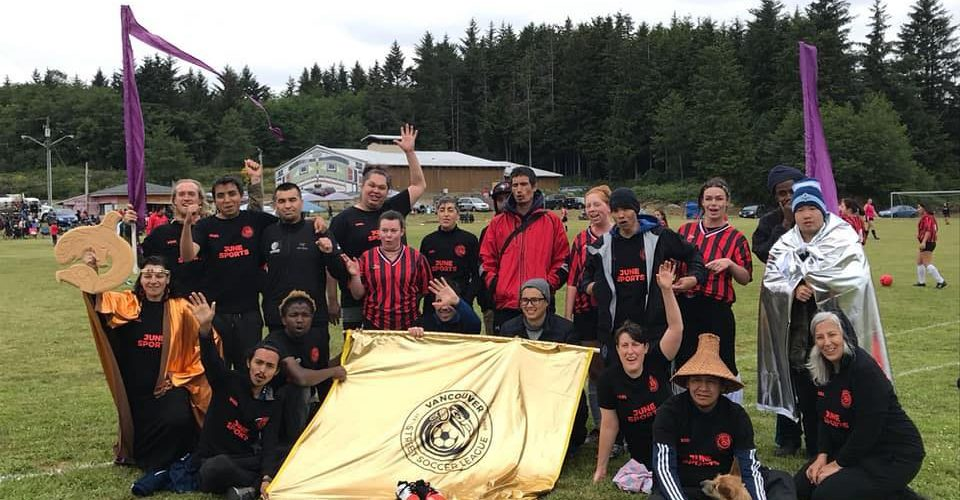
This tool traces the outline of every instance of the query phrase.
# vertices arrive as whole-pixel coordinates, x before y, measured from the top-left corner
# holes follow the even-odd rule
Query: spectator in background
[[[936,247],[937,240],[938,226],[935,217],[925,204],[921,203],[917,205],[920,218],[918,222],[918,233],[917,238],[919,242],[919,251],[917,259],[917,276],[918,280],[915,286],[923,287],[926,286],[926,276],[928,273],[936,280],[936,289],[942,289],[948,285],[937,268],[933,264],[933,253]]]
[[[662,226],[669,228],[667,217],[665,212],[663,208],[658,208],[653,211],[653,215],[657,218]]]
[[[864,206],[864,215],[866,223],[866,230],[871,233],[874,239],[877,240],[879,239],[876,234],[874,225],[874,221],[877,216],[877,212],[873,203],[872,198],[869,198]]]
[[[859,236],[861,245],[865,245],[867,240],[867,235],[866,226],[860,214],[860,209],[856,202],[849,198],[843,198],[840,202],[839,209],[841,218],[849,224]]]
[[[496,305],[493,296],[493,290],[486,286],[485,275],[481,261],[479,290],[477,301],[481,309],[483,315],[484,331],[485,335],[494,335],[494,314]],[[501,181],[495,185],[491,192],[492,205],[496,215],[500,214],[503,210],[511,194],[511,186],[509,181]],[[489,226],[489,224],[481,230],[479,240],[481,246]]]
[[[59,233],[59,225],[55,219],[51,221],[49,228],[49,233],[51,237],[52,243],[54,246],[57,244]]]
[[[537,180],[534,171],[528,167],[516,167],[510,172],[511,194],[502,213],[496,215],[490,223],[481,243],[480,256],[483,267],[485,284],[492,290],[495,309],[493,326],[496,333],[503,323],[520,315],[519,296],[520,285],[529,279],[543,278],[550,284],[551,294],[567,281],[569,245],[561,220],[552,212],[544,208],[544,196],[536,187]]]

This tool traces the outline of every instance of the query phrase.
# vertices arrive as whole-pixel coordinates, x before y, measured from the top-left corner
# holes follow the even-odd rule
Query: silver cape
[[[813,288],[818,309],[828,305],[844,311],[854,327],[860,347],[871,353],[892,381],[890,365],[869,265],[855,230],[839,217],[830,214],[821,230],[808,242],[804,242],[796,226],[783,235],[773,246],[769,254],[761,289],[758,322],[758,408],[784,415],[797,421],[799,417],[791,380],[788,347],[793,291],[802,280]],[[806,252],[806,260],[799,257]]]

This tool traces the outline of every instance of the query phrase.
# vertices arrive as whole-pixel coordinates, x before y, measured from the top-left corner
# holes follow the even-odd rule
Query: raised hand
[[[185,212],[186,212],[183,223],[186,225],[191,226],[195,224],[201,217],[201,205],[191,205],[185,208]]]
[[[83,253],[82,258],[83,264],[84,264],[90,267],[95,271],[98,271],[98,262],[97,258],[96,253],[93,248],[87,248]]]
[[[433,303],[434,308],[438,309],[444,306],[456,307],[460,300],[459,296],[456,293],[449,285],[443,277],[436,279],[432,279],[428,285],[429,290],[435,295],[436,299]]]
[[[669,290],[673,285],[676,280],[676,266],[672,260],[665,260],[659,267],[656,277],[658,285],[663,289]]]
[[[262,176],[262,168],[260,164],[255,161],[251,159],[245,159],[243,168],[242,172],[250,178],[251,184],[255,184],[259,183]]]
[[[138,215],[133,206],[128,204],[122,213],[122,219],[123,223],[127,224],[136,223],[138,219]]]
[[[319,235],[325,233],[327,226],[327,222],[323,217],[319,216],[315,216],[313,219],[314,232]]]
[[[401,139],[392,141],[398,146],[406,153],[410,153],[414,151],[416,138],[417,138],[418,132],[412,125],[405,123],[401,128]]]
[[[209,334],[215,314],[216,302],[208,304],[206,298],[202,293],[192,292],[189,298],[191,312],[197,320],[200,325],[200,331],[201,335]]]

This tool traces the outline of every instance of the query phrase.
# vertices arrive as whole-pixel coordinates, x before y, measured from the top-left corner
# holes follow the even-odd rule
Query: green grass
[[[0,358],[5,369],[0,377],[0,499],[130,498],[129,485],[138,475],[134,470],[107,465],[112,459],[111,446],[115,437],[116,415],[97,359],[78,290],[54,282],[55,265],[49,240],[0,242]],[[895,280],[892,288],[877,288],[900,402],[921,430],[928,455],[913,487],[931,499],[956,498],[960,487],[960,402],[957,385],[960,350],[960,224],[942,225],[935,261],[951,286],[943,290],[910,287],[915,280],[915,220],[882,221],[879,225],[880,242],[871,240],[866,248],[877,283],[879,275],[889,273]],[[739,288],[735,312],[738,319],[738,355],[746,388],[745,401],[755,402],[755,369],[757,300],[762,267],[755,264],[755,283]],[[637,498],[618,492],[610,483],[592,485],[594,447],[586,446],[566,465],[552,497],[559,499]],[[778,459],[772,455],[774,416],[756,411],[750,403],[747,408],[753,420],[761,457],[765,464],[793,472],[801,465],[800,459]],[[415,245],[436,226],[429,216],[412,216],[409,221],[409,241]],[[756,221],[733,220],[749,236]],[[464,227],[478,233],[486,217]],[[166,495],[159,498],[212,498],[202,495]],[[584,225],[582,221],[571,221],[571,236]],[[625,457],[611,461],[610,476]]]

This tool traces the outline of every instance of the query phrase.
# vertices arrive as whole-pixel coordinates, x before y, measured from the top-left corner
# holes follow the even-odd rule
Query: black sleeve
[[[408,189],[405,189],[387,200],[384,204],[384,210],[396,210],[406,217],[412,210],[410,194]]]
[[[782,224],[777,223],[774,217],[764,216],[760,221],[752,237],[752,246],[753,252],[762,262],[766,263],[771,249],[776,242],[787,230]]]
[[[161,244],[160,239],[157,235],[156,228],[147,236],[146,236],[141,244],[141,250],[143,258],[161,254]],[[167,265],[172,265],[176,263],[167,263]]]
[[[278,471],[280,465],[285,457],[284,450],[279,441],[280,428],[283,422],[283,417],[282,413],[284,404],[282,399],[278,399],[273,402],[274,408],[269,421],[263,430],[261,440],[261,472],[262,476],[267,476],[274,477]],[[258,486],[261,481],[257,481]]]
[[[653,427],[653,439],[655,443],[659,443],[666,444],[670,446],[676,446],[679,440],[677,425],[678,421],[677,408],[678,404],[682,403],[682,398],[687,396],[682,393],[671,397],[658,408]]]
[[[325,269],[329,272],[332,277],[341,282],[347,281],[349,277],[344,263],[340,256],[343,253],[336,239],[329,230],[326,235],[331,241],[334,250],[329,254],[321,252]],[[325,291],[325,275],[322,281],[322,287]]]
[[[580,282],[577,287],[579,292],[586,294],[588,285],[594,282],[599,278],[596,275],[598,270],[602,269],[602,267],[599,254],[591,254],[588,252],[587,254],[583,272]]]
[[[754,440],[754,431],[752,423],[749,416],[743,408],[735,403],[731,405],[736,413],[737,423],[737,434],[734,439],[734,449],[751,450],[756,448]]]
[[[613,376],[612,369],[604,371],[597,383],[597,392],[599,407],[603,409],[614,410],[616,409],[616,396],[613,387],[612,380]]]
[[[259,227],[261,231],[270,225],[275,223],[279,221],[278,217],[277,217],[266,212],[258,211],[249,211],[247,212],[255,215],[255,220]]]
[[[217,390],[225,385],[228,374],[214,342],[211,335],[199,338],[201,354],[201,363],[203,364],[206,378],[212,389]]]
[[[467,257],[466,261],[467,265],[467,281],[463,293],[463,297],[468,303],[472,304],[475,297],[479,294],[481,281],[479,275],[480,266],[479,251],[479,241],[474,235],[467,233],[468,238],[467,249]]]
[[[854,363],[851,383],[853,395],[855,423],[846,441],[837,453],[836,462],[843,467],[855,465],[871,451],[880,439],[888,405],[888,391],[892,390],[888,381],[879,367],[865,350],[857,350],[858,359]]]
[[[687,276],[693,276],[697,279],[697,283],[701,285],[705,283],[707,274],[706,269],[704,265],[702,256],[698,248],[694,246],[682,238],[677,233],[667,230],[663,234],[670,234],[674,242],[673,247],[673,255],[664,255],[664,259],[677,258],[686,264],[687,268]]]

